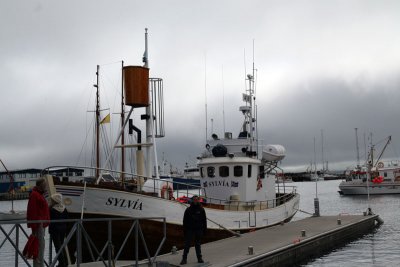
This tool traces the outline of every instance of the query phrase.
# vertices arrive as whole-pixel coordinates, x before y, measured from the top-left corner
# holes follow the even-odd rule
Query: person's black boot
[[[187,259],[186,258],[182,258],[181,263],[180,261],[180,265],[183,265],[187,263]]]
[[[198,263],[204,263],[204,261],[203,261],[202,257],[198,257]]]

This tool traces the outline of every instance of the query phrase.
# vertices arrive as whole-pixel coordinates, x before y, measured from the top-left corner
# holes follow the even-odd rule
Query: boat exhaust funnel
[[[123,68],[124,84],[125,100],[125,104],[131,106],[135,108],[140,107],[145,107],[149,106],[149,69],[145,67],[137,66],[126,66]]]
[[[145,168],[144,163],[144,159],[143,150],[137,150],[136,152],[137,166],[138,184],[138,191],[142,191],[143,190],[144,180],[144,170]]]

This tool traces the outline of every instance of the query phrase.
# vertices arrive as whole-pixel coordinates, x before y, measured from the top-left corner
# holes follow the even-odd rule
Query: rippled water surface
[[[371,266],[400,266],[400,195],[383,195],[379,196],[370,196],[369,204],[375,214],[378,214],[384,220],[384,224],[371,233],[340,248],[308,263],[302,266],[360,266],[364,267]],[[334,181],[321,181],[317,183],[317,189],[320,206],[321,215],[354,214],[360,214],[368,208],[368,196],[340,196],[337,191],[340,181],[336,180]],[[316,188],[315,182],[292,183],[296,185],[301,196],[300,209],[313,213]],[[299,212],[295,215],[295,220],[309,216],[306,214]]]
[[[0,251],[0,267],[7,266],[15,266],[15,250],[13,246],[7,241],[3,244],[5,237],[4,233],[2,231],[0,234],[0,245],[2,245]],[[27,206],[27,200],[18,200],[14,202],[14,211],[25,211]],[[0,201],[0,212],[9,212],[12,206],[10,201]],[[20,242],[19,246],[19,250],[22,251],[27,240],[22,231],[23,230],[19,230]],[[8,233],[13,229],[13,225],[9,224],[2,224],[2,228]],[[23,224],[22,227],[29,236],[31,234],[31,230],[26,227],[26,224]],[[20,256],[17,261],[19,262],[18,266],[27,266]],[[15,242],[15,237],[16,233],[15,228],[10,235],[11,239]],[[46,238],[46,245],[47,247],[49,235],[46,228],[45,240]],[[47,260],[49,253],[48,248],[46,248],[45,255]],[[28,260],[29,264],[32,265],[32,260]],[[53,249],[53,256],[55,255]]]
[[[400,266],[400,195],[387,195],[383,196],[371,196],[369,203],[374,213],[379,214],[385,223],[371,233],[321,257],[313,260],[302,266],[327,266],[331,267],[344,266],[348,267],[357,266],[363,267],[374,266]],[[317,188],[321,215],[356,214],[362,214],[368,207],[368,201],[367,196],[340,196],[338,192],[338,186],[341,181],[318,181]],[[297,191],[301,194],[300,209],[312,213],[314,212],[314,199],[316,195],[316,186],[315,182],[288,183],[297,187]],[[14,250],[9,244],[5,244],[1,251],[0,266],[14,266]],[[27,200],[15,201],[15,210],[22,210],[26,209]],[[9,211],[11,207],[11,202],[0,202],[0,211]],[[293,220],[297,220],[310,216],[302,212],[298,212]],[[26,266],[21,261],[19,266]],[[0,236],[5,237],[2,233]]]

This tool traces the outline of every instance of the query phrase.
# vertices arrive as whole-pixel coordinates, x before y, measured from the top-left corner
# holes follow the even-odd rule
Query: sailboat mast
[[[254,95],[255,91],[255,72],[254,53],[254,38],[253,40],[253,44],[252,71],[252,75],[250,93],[251,98],[250,102],[251,110],[250,123],[251,129],[250,129],[252,141],[256,140],[255,139],[255,129],[254,125],[255,121],[254,117],[255,113],[255,99]],[[256,150],[257,152],[257,147]]]
[[[124,61],[122,61],[121,66],[121,127],[123,130],[125,118],[125,113],[124,94],[124,77],[123,75]],[[123,185],[124,183],[125,161],[125,152],[124,145],[125,141],[124,134],[124,130],[121,135],[121,181]]]
[[[356,145],[357,159],[357,169],[361,168],[360,167],[360,160],[359,151],[358,136],[358,128],[355,128],[356,141]]]
[[[97,69],[96,74],[97,79],[95,87],[96,87],[96,175],[95,175],[97,179],[99,177],[100,159],[100,105],[99,86],[99,71],[100,67],[101,66],[97,65]]]
[[[326,172],[325,171],[324,154],[324,142],[323,129],[321,129],[321,149],[322,157],[321,155],[322,165],[322,173]]]
[[[316,160],[316,140],[314,136],[313,141],[314,147],[313,145],[314,149],[314,172],[317,173]]]
[[[370,134],[370,163],[369,161],[371,168],[374,164],[374,159],[373,161],[374,155],[373,155],[374,153],[374,146],[372,140],[372,131]]]

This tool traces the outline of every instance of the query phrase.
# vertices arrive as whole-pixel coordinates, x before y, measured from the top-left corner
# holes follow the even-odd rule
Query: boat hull
[[[159,221],[144,219],[140,221],[140,227],[149,252],[150,256],[154,256],[160,245],[164,235],[163,231],[164,227],[163,222]],[[160,253],[169,253],[175,245],[178,249],[183,249],[184,241],[182,226],[166,223],[166,238],[161,247]],[[90,238],[96,246],[99,252],[107,242],[108,234],[107,235],[108,227],[106,222],[84,222],[84,227]],[[112,221],[112,242],[114,250],[114,256],[118,253],[132,225],[133,221],[118,221]],[[119,260],[130,260],[135,259],[135,239],[133,230],[121,252]],[[202,239],[202,243],[205,243],[233,236],[231,232],[212,229],[207,231]],[[91,261],[90,254],[87,243],[83,241],[82,248],[83,262]],[[140,259],[146,258],[146,252],[143,243],[139,235],[139,246],[138,255]],[[68,246],[71,255],[75,255],[75,247],[76,241],[73,237]],[[84,218],[105,218],[102,216],[91,214],[86,214]],[[72,213],[70,218],[80,218],[80,214],[76,213]],[[108,215],[107,218],[113,218],[116,216]]]
[[[160,221],[148,220],[144,219],[140,221],[140,228],[143,234],[150,256],[154,256],[160,245],[164,235],[163,230],[164,224]],[[184,235],[182,226],[166,223],[166,237],[165,241],[162,245],[159,254],[170,253],[173,247],[179,249],[183,249],[184,245]],[[103,222],[84,222],[84,227],[90,238],[96,246],[97,250],[100,252],[107,242],[107,223]],[[113,221],[111,230],[112,232],[112,242],[114,250],[113,254],[116,255],[119,251],[132,225],[132,221]],[[233,237],[233,233],[222,229],[208,229],[202,239],[202,243],[206,243],[226,238]],[[131,234],[121,252],[119,260],[130,260],[135,259],[135,244],[134,235]],[[83,241],[82,246],[82,258],[83,262],[87,262],[92,261],[87,243]],[[146,252],[139,236],[139,248],[138,253],[139,259],[146,258]],[[75,255],[76,241],[73,237],[68,246],[70,255]],[[90,219],[97,218],[104,218],[104,216],[90,214],[86,214],[85,218]],[[76,219],[80,218],[80,214],[71,212],[70,217]],[[248,229],[236,232],[241,233],[246,233],[255,229]],[[291,217],[284,220],[285,223],[289,221],[293,218]],[[110,215],[108,218],[115,217]],[[73,227],[71,223],[70,228]]]
[[[21,220],[25,220],[26,218],[26,212],[0,212],[0,221],[6,221]]]
[[[395,194],[400,194],[400,182],[383,182],[379,184],[369,183],[369,185],[368,186],[366,182],[358,183],[360,182],[349,182],[343,182],[339,185],[340,193],[344,195],[368,195],[368,191],[370,195]]]
[[[83,209],[83,218],[109,218],[116,217],[137,218],[141,219],[141,226],[150,254],[154,254],[163,237],[163,224],[161,220],[150,220],[145,218],[156,217],[165,217],[166,223],[166,241],[162,248],[162,252],[170,252],[173,246],[181,249],[183,245],[183,215],[187,205],[176,201],[130,192],[90,187],[85,189],[81,186],[56,185],[57,192],[63,194],[64,202],[71,216],[75,218],[80,218]],[[206,213],[208,219],[207,232],[202,242],[209,242],[232,236],[232,231],[245,232],[257,230],[290,220],[299,208],[299,194],[294,194],[285,204],[272,208],[260,210],[238,210],[240,211],[209,208],[205,207]],[[112,235],[116,253],[132,224],[132,221],[113,222]],[[94,237],[95,244],[105,244],[107,237],[107,226],[104,222],[103,225],[92,225],[88,227],[88,234]],[[121,254],[122,259],[133,259],[133,247],[128,245],[126,253]],[[140,256],[145,257],[143,246],[138,246],[141,248]],[[133,239],[128,241],[128,244],[134,244]],[[86,252],[82,255],[91,255]]]

